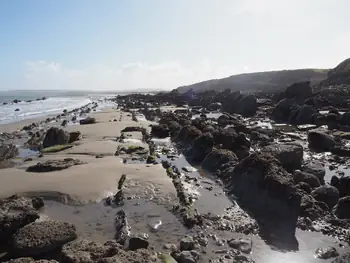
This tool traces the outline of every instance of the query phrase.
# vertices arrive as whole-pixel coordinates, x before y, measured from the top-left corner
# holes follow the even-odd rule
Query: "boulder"
[[[319,180],[321,184],[324,184],[324,179],[326,172],[324,164],[317,160],[313,160],[303,165],[302,170],[303,171],[307,173],[315,175]]]
[[[96,123],[96,119],[92,117],[90,117],[80,120],[80,125],[85,125],[92,124]]]
[[[340,197],[349,196],[350,196],[350,176],[343,176],[340,178],[336,177],[332,177],[331,184],[333,186],[337,188],[339,192]]]
[[[350,112],[345,112],[341,117],[340,123],[343,125],[350,125]]]
[[[152,125],[151,130],[151,135],[152,137],[163,138],[169,137],[169,130],[167,125],[162,124],[160,125]]]
[[[115,227],[116,231],[115,235],[115,239],[119,244],[124,245],[130,234],[130,227],[129,227],[126,213],[122,210],[120,210],[116,213],[115,222]]]
[[[222,171],[226,168],[237,165],[238,161],[237,157],[232,151],[224,149],[218,149],[214,148],[212,152],[206,156],[201,165],[203,169],[204,169],[212,173],[216,173],[218,171]]]
[[[57,171],[66,169],[72,166],[86,164],[78,159],[66,158],[62,160],[50,160],[43,163],[38,162],[36,165],[29,166],[26,171],[29,172],[34,172],[39,173]]]
[[[131,237],[129,240],[129,250],[133,250],[134,251],[140,249],[147,249],[149,245],[149,241],[142,237],[137,236],[135,237]]]
[[[12,243],[13,253],[17,255],[27,256],[31,256],[38,255],[49,252],[61,247],[65,244],[77,238],[76,229],[74,225],[66,222],[62,222],[58,221],[49,220],[47,221],[35,222],[25,226],[17,231],[12,238]]]
[[[295,184],[303,182],[308,184],[311,188],[316,188],[320,186],[321,186],[319,179],[314,175],[312,174],[306,173],[308,172],[303,172],[299,170],[295,170],[293,174]]]
[[[293,99],[281,99],[283,100],[279,101],[273,110],[272,115],[272,119],[276,121],[277,122],[288,122],[292,111],[298,109],[299,107],[295,100]]]
[[[209,153],[211,153],[214,144],[213,137],[210,133],[204,133],[194,140],[192,147],[189,153],[191,157],[190,157],[193,162],[202,162]]]
[[[67,126],[68,122],[67,120],[63,120],[63,122],[61,124],[62,128],[63,127]]]
[[[260,151],[270,154],[276,158],[288,172],[292,172],[297,169],[300,169],[303,161],[303,148],[300,144],[296,143],[286,143],[282,144],[280,143],[277,143],[266,146]]]
[[[335,207],[334,211],[336,216],[341,219],[350,219],[350,196],[348,196],[340,198],[336,206]]]
[[[199,254],[197,251],[193,250],[191,251],[175,251],[171,253],[171,256],[175,259],[177,263],[195,263],[199,262]]]
[[[324,186],[321,186],[312,191],[312,196],[318,201],[326,203],[331,210],[337,203],[339,199],[339,193],[338,189],[332,186],[326,185],[322,185]]]
[[[6,160],[12,159],[16,157],[18,154],[18,148],[13,144],[2,144],[4,145],[0,145],[0,162]]]
[[[312,95],[312,88],[310,84],[310,81],[304,81],[302,82],[298,82],[291,84],[293,85],[288,86],[284,93],[285,97],[290,99],[294,99],[299,102],[303,102]]]
[[[31,200],[27,198],[19,197],[15,195],[8,198],[0,199],[0,243],[6,242],[17,230],[33,222],[40,217],[39,216],[38,212],[33,208]]]
[[[312,124],[313,122],[314,114],[318,113],[317,112],[317,110],[312,106],[308,105],[304,105],[299,108],[294,116],[290,116],[290,120],[289,121],[290,123],[299,125],[306,124]]]
[[[333,136],[329,135],[324,132],[317,130],[310,130],[308,133],[308,138],[309,148],[318,151],[324,151],[322,152],[330,151],[335,145],[336,144],[334,139]]]
[[[278,160],[274,158],[271,154],[265,153],[254,153],[241,161],[235,168],[228,171],[226,177],[231,179],[229,186],[230,193],[236,196],[240,204],[251,212],[259,224],[263,232],[272,233],[276,233],[278,237],[282,237],[295,239],[295,230],[300,207],[301,198],[294,185],[292,176],[285,171]]]
[[[72,143],[76,141],[81,139],[82,138],[81,133],[80,131],[76,131],[74,132],[70,132],[69,134],[69,138],[70,138],[68,143]]]
[[[220,102],[217,102],[209,104],[208,109],[210,111],[216,111],[221,109],[222,108],[222,104]]]
[[[68,144],[68,143],[70,139],[69,134],[63,130],[55,127],[51,127],[47,132],[44,139],[43,144],[43,148],[52,147],[50,146],[59,145],[63,145]]]
[[[343,254],[344,255],[339,256],[330,263],[349,263],[350,261],[350,252],[347,252]]]
[[[185,143],[191,143],[202,134],[202,132],[194,126],[190,125],[187,125],[183,127],[178,135],[178,140]]]
[[[188,251],[191,250],[195,249],[195,244],[194,240],[192,236],[187,236],[183,238],[182,238],[180,242],[180,249],[181,251],[188,250]]]

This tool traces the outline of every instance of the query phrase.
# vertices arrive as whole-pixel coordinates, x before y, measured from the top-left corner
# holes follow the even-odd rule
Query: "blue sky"
[[[332,67],[349,56],[348,49],[350,45],[350,18],[347,12],[350,8],[350,0],[294,0],[114,0],[60,0],[54,1],[34,0],[28,1],[6,0],[0,2],[0,89],[94,89],[99,90],[152,89],[169,89],[198,81],[245,72],[292,68],[315,67]]]

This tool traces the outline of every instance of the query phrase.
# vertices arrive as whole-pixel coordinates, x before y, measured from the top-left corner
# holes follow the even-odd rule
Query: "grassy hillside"
[[[199,92],[207,90],[217,90],[219,91],[227,89],[231,89],[232,91],[236,91],[240,90],[246,92],[266,91],[267,92],[282,91],[289,85],[295,82],[310,80],[312,84],[316,84],[327,78],[328,69],[298,69],[296,70],[289,70],[275,71],[251,73],[240,74],[221,79],[217,79],[205,81],[186,86],[179,87],[177,90],[182,93],[191,89],[195,92]]]

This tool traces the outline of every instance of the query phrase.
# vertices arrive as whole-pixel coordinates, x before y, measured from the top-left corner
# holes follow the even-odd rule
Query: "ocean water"
[[[32,119],[40,117],[44,117],[50,115],[62,113],[65,109],[68,111],[84,106],[94,101],[100,100],[115,95],[99,94],[94,93],[90,94],[82,92],[62,92],[54,91],[56,92],[49,91],[45,92],[35,91],[32,92],[28,91],[18,92],[0,92],[0,125],[5,124],[12,123],[28,119]],[[21,100],[21,103],[12,103],[14,99]],[[35,100],[42,97],[46,97],[46,100]],[[19,112],[15,110],[19,108]],[[31,100],[31,102],[27,101]]]

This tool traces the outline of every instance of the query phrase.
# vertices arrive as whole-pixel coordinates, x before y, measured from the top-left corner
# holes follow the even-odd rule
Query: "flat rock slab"
[[[27,168],[26,172],[35,172],[39,173],[46,172],[58,171],[61,170],[66,169],[72,166],[86,164],[86,163],[79,160],[80,159],[67,158],[66,159],[60,160],[50,160],[43,163],[38,163]]]
[[[16,196],[12,196],[5,199],[0,199],[0,242],[6,241],[19,229],[24,226],[33,222],[40,217],[39,216],[38,212],[33,208],[31,199]]]
[[[126,251],[122,249],[121,245],[114,241],[108,241],[104,244],[96,243],[96,242],[84,239],[79,239],[74,241],[63,246],[62,253],[61,263],[93,263],[97,262],[104,263],[111,263],[115,262],[122,263],[150,262],[159,262],[156,256],[152,251],[144,249],[140,249],[136,251]]]
[[[5,263],[58,263],[57,261],[53,260],[35,260],[32,258],[25,257],[27,258],[22,258],[14,259],[4,262]]]
[[[74,225],[66,222],[54,221],[50,220],[48,221],[34,222],[20,229],[13,235],[12,240],[13,252],[15,255],[30,256],[39,255],[53,250],[61,247],[65,244],[77,238],[76,229]]]

